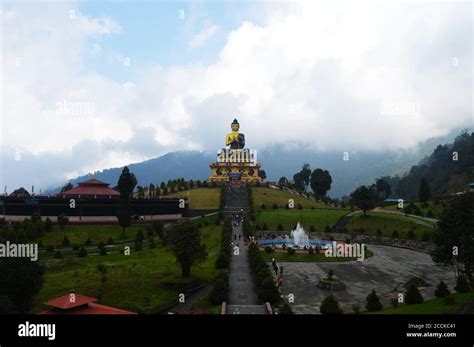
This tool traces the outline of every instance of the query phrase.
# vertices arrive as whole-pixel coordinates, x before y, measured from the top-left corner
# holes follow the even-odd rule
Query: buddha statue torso
[[[232,131],[232,132],[226,135],[226,146],[230,145],[230,149],[243,149],[245,145],[245,135],[241,133],[238,132],[239,128],[239,124],[235,118],[234,121],[231,125]]]

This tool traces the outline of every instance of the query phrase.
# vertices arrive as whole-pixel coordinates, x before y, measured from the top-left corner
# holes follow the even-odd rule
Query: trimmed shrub
[[[278,314],[285,315],[287,315],[294,314],[294,313],[291,307],[288,303],[285,303],[281,309],[279,309]]]
[[[333,294],[329,294],[321,303],[320,310],[321,314],[342,314],[342,311],[337,300],[334,296]]]
[[[107,245],[111,245],[114,244],[114,241],[112,237],[109,237],[107,240]]]
[[[61,252],[59,251],[61,250],[57,250],[55,253],[54,258],[57,259],[63,259],[63,256]]]
[[[257,292],[261,300],[265,302],[269,302],[271,303],[278,302],[281,298],[278,290],[274,283],[273,278],[269,277],[267,277],[259,287],[257,290]]]
[[[68,247],[70,246],[70,242],[68,238],[65,236],[64,237],[62,243],[63,247]]]
[[[273,252],[273,248],[271,246],[267,245],[264,250],[265,250],[266,253],[271,253]]]
[[[229,289],[227,285],[223,279],[219,277],[217,277],[214,283],[213,288],[209,295],[209,301],[210,301],[212,305],[218,305],[225,301],[228,301],[228,293]]]
[[[457,304],[456,299],[454,297],[450,296],[446,296],[444,297],[443,298],[443,302],[447,305],[453,305]]]
[[[411,283],[408,287],[407,291],[405,295],[405,303],[410,305],[411,304],[416,304],[421,303],[423,302],[423,298],[417,287],[415,283]]]
[[[217,259],[215,264],[216,268],[221,269],[227,268],[229,266],[230,258],[228,254],[224,251],[221,251]]]
[[[294,248],[290,247],[287,248],[287,253],[290,255],[294,255],[295,253],[295,252]]]
[[[381,303],[379,298],[374,289],[373,289],[366,299],[366,304],[365,309],[366,307],[367,311],[372,312],[381,310],[383,307],[382,303]]]
[[[465,277],[466,276],[460,275],[457,279],[456,285],[454,288],[456,292],[461,293],[465,293],[469,291],[470,289],[469,283],[467,281]]]
[[[451,294],[447,286],[444,282],[445,281],[440,281],[440,282],[437,286],[436,290],[435,291],[435,296],[439,298],[445,297]]]
[[[79,249],[78,256],[82,258],[82,257],[86,257],[87,255],[87,250],[83,247],[82,247]]]

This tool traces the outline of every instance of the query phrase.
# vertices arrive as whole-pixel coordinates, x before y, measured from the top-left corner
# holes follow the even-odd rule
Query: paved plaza
[[[317,287],[319,278],[326,275],[331,268],[334,274],[346,283],[347,289],[333,292],[344,311],[352,311],[352,304],[357,303],[364,309],[366,297],[372,289],[375,289],[385,307],[390,307],[390,294],[405,293],[404,285],[411,277],[422,276],[430,286],[425,288],[419,287],[420,291],[425,299],[434,297],[434,290],[440,280],[444,280],[453,291],[452,285],[455,281],[455,277],[451,268],[436,265],[428,254],[406,249],[379,245],[368,245],[369,249],[373,251],[374,255],[363,261],[339,262],[280,262],[279,265],[283,265],[284,270],[282,291],[284,295],[293,294],[296,299],[292,306],[295,313],[304,314],[319,314],[320,303],[331,292]]]

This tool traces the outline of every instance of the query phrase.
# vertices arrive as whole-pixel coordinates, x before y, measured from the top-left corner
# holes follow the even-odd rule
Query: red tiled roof
[[[80,185],[78,186],[85,185],[101,185],[108,186],[110,185],[106,183],[93,178],[93,179],[88,180],[83,182],[77,183]]]
[[[70,296],[68,293],[67,295],[51,300],[44,304],[53,307],[53,308],[47,311],[42,312],[39,314],[137,314],[134,312],[128,311],[116,308],[95,303],[97,299],[77,294],[75,294],[75,303],[70,303]]]
[[[121,194],[119,192],[109,187],[108,188],[109,184],[100,181],[95,179],[90,179],[90,180],[83,182],[78,183],[78,186],[59,194],[59,196],[66,195],[64,196],[72,195],[93,196],[97,195],[98,196],[117,196]]]
[[[64,309],[68,309],[79,306],[85,305],[97,301],[97,299],[77,294],[74,294],[74,300],[75,301],[71,302],[72,296],[72,294],[68,294],[54,299],[44,303],[46,305],[57,308]]]

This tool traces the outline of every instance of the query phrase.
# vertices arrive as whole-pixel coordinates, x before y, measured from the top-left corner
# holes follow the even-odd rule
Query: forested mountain
[[[432,195],[440,195],[466,191],[468,183],[474,181],[474,132],[469,134],[465,131],[455,138],[454,142],[450,144],[438,145],[430,156],[421,160],[418,165],[412,166],[410,170],[403,176],[386,176],[381,178],[390,184],[392,191],[392,197],[403,198],[409,200],[418,198],[420,183],[422,176],[426,178],[429,187]]]

